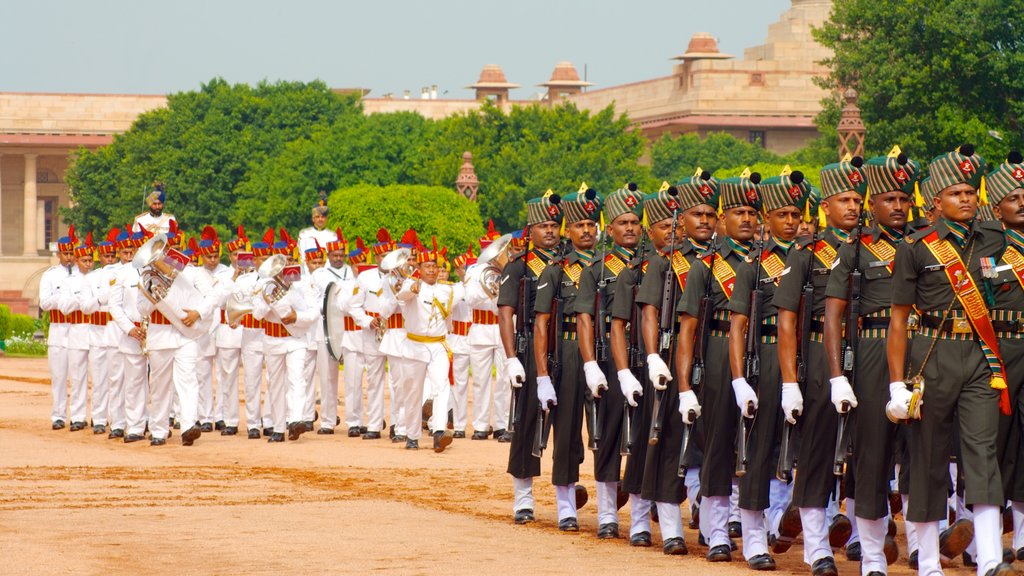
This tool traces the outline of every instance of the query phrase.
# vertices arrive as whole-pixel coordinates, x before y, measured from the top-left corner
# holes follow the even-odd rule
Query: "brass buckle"
[[[912,396],[908,408],[908,419],[917,420],[921,420],[921,408],[925,386],[925,382],[923,376],[919,375],[910,379],[907,383],[911,385],[912,389]]]
[[[952,334],[973,334],[973,329],[969,320],[965,318],[954,318],[952,321]]]
[[[920,316],[916,313],[911,313],[908,318],[907,323],[907,327],[909,331],[915,331],[919,329],[920,323]]]

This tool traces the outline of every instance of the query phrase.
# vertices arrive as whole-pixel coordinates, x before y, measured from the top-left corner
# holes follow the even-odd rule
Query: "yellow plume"
[[[840,162],[850,162],[852,159],[852,154],[848,151],[840,160]]]
[[[780,174],[780,176],[784,176],[788,175],[792,173],[792,170],[789,164],[786,164],[782,170]]]
[[[913,199],[914,197],[914,205],[923,210],[924,206],[924,200],[922,195],[920,191],[919,183],[915,181]]]
[[[553,190],[549,188],[544,194],[542,197],[545,198],[547,198],[554,194]]]
[[[585,193],[588,188],[589,188],[586,182],[582,182],[578,191],[578,194],[582,194]]]
[[[982,175],[980,183],[979,192],[979,206],[988,206],[988,201],[986,179],[984,175]]]
[[[645,229],[649,228],[649,222],[646,208],[645,206],[642,210],[642,215],[641,219],[642,221],[642,225]]]
[[[703,169],[699,166],[698,166],[693,176],[699,178],[703,172]]]
[[[887,157],[892,158],[898,157],[902,152],[902,151],[899,145],[894,145],[887,155]]]
[[[663,181],[658,191],[659,192],[664,192],[668,190],[671,186],[667,181]]]
[[[749,177],[752,173],[749,167],[745,167],[743,171],[741,172],[740,177],[743,178],[749,178]]]

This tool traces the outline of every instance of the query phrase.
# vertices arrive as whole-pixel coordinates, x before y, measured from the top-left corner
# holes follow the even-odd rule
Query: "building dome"
[[[571,62],[564,61],[557,64],[548,82],[539,85],[549,87],[580,87],[591,86],[592,83],[581,81],[576,69]]]
[[[674,57],[674,59],[687,61],[691,60],[708,59],[725,59],[732,58],[732,55],[722,54],[719,50],[717,40],[711,34],[704,32],[698,32],[691,37],[686,52],[679,56]]]
[[[482,68],[478,81],[474,84],[466,88],[478,89],[485,88],[500,88],[509,89],[518,88],[519,85],[508,82],[504,73],[501,67],[495,64],[487,64]]]

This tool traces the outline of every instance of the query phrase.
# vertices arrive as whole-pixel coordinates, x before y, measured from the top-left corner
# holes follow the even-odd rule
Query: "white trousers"
[[[68,368],[69,357],[67,347],[51,345],[48,348],[48,362],[51,378],[52,405],[51,410],[51,422],[67,420]]]
[[[109,370],[111,355],[111,349],[106,347],[96,347],[89,350],[88,356],[89,370],[91,377],[92,396],[91,409],[91,417],[93,425],[106,425],[108,420],[110,380]]]
[[[305,348],[278,354],[266,354],[265,358],[267,366],[268,382],[268,401],[274,433],[285,433],[288,422],[297,422],[302,420],[305,407],[306,387],[304,378],[306,355]]]
[[[107,356],[108,370],[108,417],[111,430],[126,430],[126,425],[124,374],[124,356],[117,347],[108,348]]]
[[[455,430],[465,431],[468,418],[469,386],[469,379],[470,359],[468,354],[454,354],[452,362],[454,384],[450,392],[450,401],[453,412],[453,424]],[[474,388],[473,398],[477,404],[482,403],[482,399]],[[486,425],[481,430],[487,430]],[[474,425],[474,430],[478,429]]]
[[[403,369],[406,362],[403,357],[387,355],[386,358],[389,379],[388,382],[388,389],[390,396],[390,417],[395,426],[395,435],[406,435],[407,431],[405,426],[405,422],[403,418],[404,412],[402,405],[402,399],[399,390],[399,384],[403,378]],[[368,356],[364,359],[369,363],[372,357]],[[417,431],[420,427],[420,423],[416,423]],[[422,414],[417,408],[417,415]]]
[[[318,361],[318,350],[306,348],[303,366],[303,373],[304,391],[301,421],[315,421],[317,413],[316,408]]]
[[[224,420],[225,426],[234,427],[239,426],[239,369],[241,354],[241,348],[218,348],[217,357],[217,392],[215,414],[216,420]]]
[[[200,356],[197,361],[198,405],[198,421],[201,423],[212,423],[214,416],[214,374],[215,368],[214,364],[215,356],[212,355],[208,356]]]
[[[422,404],[425,389],[429,387],[433,401],[433,411],[429,426],[432,432],[445,430],[447,423],[447,414],[449,406],[448,360],[445,348],[439,343],[427,344],[431,357],[429,362],[405,359],[401,370],[402,376],[401,383],[396,386],[400,399],[400,404],[403,411],[400,417],[404,420],[405,432],[409,439],[418,439],[421,435]]]
[[[183,432],[198,424],[199,402],[199,385],[197,376],[198,344],[194,341],[188,341],[179,348],[150,351],[150,399],[152,404],[149,422],[151,435],[155,438],[168,438],[168,421],[173,395],[177,394],[179,409],[176,415]]]
[[[365,411],[367,431],[379,432],[383,429],[384,410],[384,398],[386,374],[386,356],[380,355],[369,356],[345,349],[343,353],[344,368],[345,418],[346,426],[362,426],[364,410]],[[366,401],[364,407],[362,386],[364,370],[366,375]],[[395,396],[392,394],[392,409],[396,406]],[[392,414],[392,424],[396,421]]]
[[[244,391],[246,427],[258,429],[271,425],[269,417],[263,417],[268,412],[262,409],[261,402],[261,395],[263,383],[263,371],[264,355],[262,349],[258,350],[245,349],[241,353],[241,357],[244,374],[245,392]]]
[[[70,384],[69,397],[70,422],[86,422],[88,417],[89,350],[67,349],[68,363],[68,375]]]
[[[470,359],[473,378],[473,427],[474,431],[486,431],[492,419],[492,407],[493,409],[494,430],[505,430],[508,425],[511,396],[511,388],[505,380],[503,373],[505,357],[504,350],[499,346],[491,347],[470,346]],[[493,371],[497,372],[496,377],[492,378]]]
[[[316,358],[316,367],[318,378],[321,404],[320,409],[320,428],[333,429],[336,424],[338,413],[338,399],[339,365],[328,352],[325,342],[320,342],[318,346]],[[348,406],[348,400],[346,396],[346,410]]]
[[[148,358],[140,354],[122,354],[124,400],[125,404],[126,426],[126,434],[142,435],[145,431],[148,415]],[[166,417],[163,424],[166,428]]]

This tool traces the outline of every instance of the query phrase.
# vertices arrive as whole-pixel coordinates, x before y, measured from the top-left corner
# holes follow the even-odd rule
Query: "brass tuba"
[[[140,277],[140,289],[145,297],[155,305],[164,298],[178,274],[177,270],[164,261],[168,246],[166,234],[158,233],[150,239],[138,249],[132,261],[132,265],[137,269],[141,270]]]
[[[237,328],[243,317],[248,314],[252,314],[253,306],[251,302],[247,301],[245,297],[237,293],[233,293],[228,298],[225,304],[225,315],[228,325],[232,328]]]
[[[477,274],[477,278],[484,291],[492,300],[497,298],[499,292],[501,275],[503,270],[510,258],[511,234],[505,234],[494,241],[485,249],[481,252],[476,262],[481,267]]]
[[[276,254],[268,258],[258,269],[258,276],[263,282],[257,290],[262,293],[264,300],[267,304],[272,305],[283,299],[290,287],[290,283],[285,281],[282,276],[282,272],[288,263],[286,255]]]
[[[387,279],[393,292],[397,294],[405,280],[413,276],[416,271],[415,265],[411,262],[411,251],[407,248],[398,248],[385,256],[381,261],[378,268],[387,275]]]

